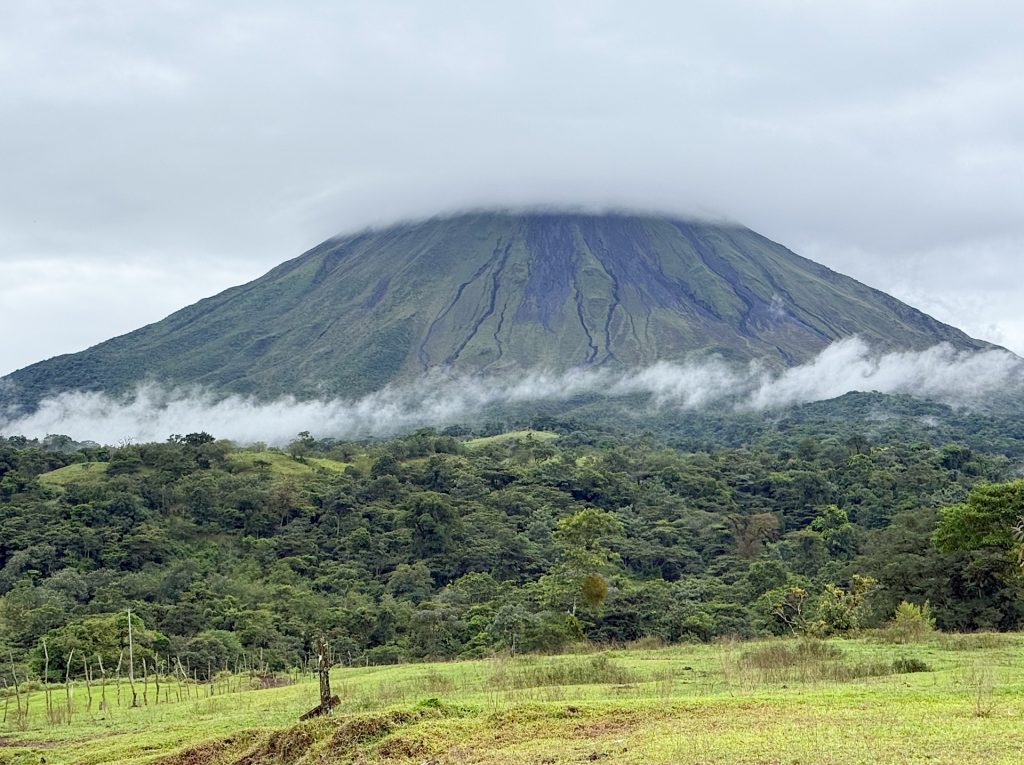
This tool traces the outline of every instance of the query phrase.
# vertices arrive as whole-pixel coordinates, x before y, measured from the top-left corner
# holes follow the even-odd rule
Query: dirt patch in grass
[[[384,737],[398,726],[407,724],[419,717],[414,712],[395,711],[390,713],[369,715],[351,718],[341,721],[330,741],[328,748],[332,750],[348,750],[355,746],[373,741]]]
[[[240,741],[239,737],[232,736],[222,739],[203,743],[186,749],[179,753],[156,760],[155,765],[207,765],[216,761],[238,745]]]
[[[263,744],[236,761],[235,765],[267,765],[293,762],[301,757],[315,742],[314,737],[302,727],[297,726],[292,728],[272,733]]]
[[[340,720],[335,723],[336,729],[328,745],[328,750],[336,753],[349,750],[356,746],[372,742],[382,738],[402,727],[430,718],[457,716],[464,713],[460,708],[451,707],[434,698],[423,700],[413,710],[396,710],[388,712],[356,716]]]
[[[381,743],[377,749],[378,754],[387,759],[406,759],[424,756],[427,752],[427,746],[421,738],[399,735],[387,739]]]
[[[103,738],[107,738],[117,736],[123,734],[116,732],[112,732],[106,734],[74,739],[42,740],[28,740],[16,739],[0,736],[0,748],[51,749],[94,741]]]
[[[4,737],[0,737],[0,748],[18,748],[41,749],[49,749],[77,742],[64,740],[20,740]]]
[[[572,736],[584,739],[590,739],[608,736],[622,736],[630,734],[639,727],[638,721],[613,717],[607,717],[586,722],[575,726],[572,730]]]
[[[286,687],[294,684],[294,680],[287,676],[271,674],[266,674],[258,676],[256,688],[261,690]]]

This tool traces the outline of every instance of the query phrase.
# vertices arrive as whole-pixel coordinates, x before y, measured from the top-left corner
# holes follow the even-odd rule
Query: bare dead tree
[[[122,649],[119,654],[118,662],[115,671],[116,699],[117,706],[120,707],[121,695],[121,690],[120,686],[121,676],[121,668],[124,654],[124,650]]]
[[[138,699],[136,690],[134,684],[133,636],[131,613],[130,607],[127,611],[128,618],[129,658],[129,680],[132,696],[132,708],[138,707]]]
[[[44,665],[43,684],[47,715],[48,719],[52,722],[53,718],[53,714],[51,692],[49,686],[49,656],[47,644],[44,637],[42,644],[44,651]]]
[[[191,699],[191,685],[190,687],[191,678],[186,669],[182,664],[179,657],[176,657],[181,680],[184,686],[186,700]]]
[[[98,652],[96,657],[101,674],[101,695],[100,710],[108,710],[108,705],[106,697],[106,673],[102,661],[102,657]]]
[[[87,712],[91,715],[92,704],[93,702],[91,687],[91,671],[90,666],[84,654],[82,658],[84,676],[87,693]]]
[[[319,677],[320,703],[302,715],[299,720],[305,720],[324,715],[329,715],[335,706],[340,705],[340,697],[331,694],[330,681],[330,673],[331,662],[327,640],[325,636],[321,635],[318,640],[317,651],[317,669]]]
[[[143,681],[143,705],[148,707],[148,668],[146,660],[144,656],[142,659]]]
[[[16,710],[19,718],[22,716],[20,698],[20,690],[14,660],[13,651],[9,651],[12,678],[15,689]],[[27,708],[26,710],[26,718],[27,716]]]
[[[179,679],[179,687],[178,696],[180,702],[181,696],[181,687],[183,683],[187,700],[190,696],[187,683],[188,679],[179,657],[177,655],[176,657]]]
[[[23,724],[27,727],[29,722],[30,716],[29,714],[32,691],[32,687],[30,683],[26,687],[26,694],[23,717]]]
[[[65,683],[67,722],[70,726],[71,722],[73,709],[72,706],[72,696],[70,678],[70,670],[73,657],[75,652],[73,647],[68,654],[66,665]]]

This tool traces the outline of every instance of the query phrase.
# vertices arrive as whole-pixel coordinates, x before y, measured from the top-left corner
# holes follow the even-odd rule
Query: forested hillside
[[[71,650],[117,662],[128,607],[137,615],[135,641],[156,661],[176,657],[200,674],[256,658],[272,670],[305,662],[314,636],[324,631],[346,663],[560,649],[573,641],[694,640],[802,631],[824,634],[885,622],[902,600],[929,604],[939,627],[952,630],[1020,628],[1024,613],[1009,546],[994,543],[969,552],[941,552],[932,542],[942,507],[963,501],[978,482],[1010,480],[1016,467],[1010,459],[953,443],[944,445],[865,438],[795,438],[767,446],[680,452],[650,437],[621,437],[548,420],[544,429],[482,436],[457,427],[441,433],[426,430],[383,443],[347,443],[301,434],[286,450],[241,449],[200,432],[154,444],[72,449],[67,439],[0,438],[0,649],[25,672],[42,671],[44,638],[52,656]]]

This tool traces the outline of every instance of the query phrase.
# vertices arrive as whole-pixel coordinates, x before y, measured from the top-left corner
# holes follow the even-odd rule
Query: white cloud
[[[167,390],[155,385],[140,386],[131,396],[119,398],[100,393],[69,392],[44,400],[34,414],[0,424],[0,432],[38,437],[54,433],[109,443],[165,440],[170,434],[205,431],[240,442],[285,443],[303,430],[321,437],[357,437],[390,435],[421,426],[440,426],[470,420],[487,406],[535,401],[563,401],[581,394],[599,394],[612,399],[636,394],[648,396],[651,406],[675,410],[695,410],[712,406],[749,410],[761,410],[836,397],[852,390],[915,394],[957,405],[977,404],[989,395],[1024,390],[1024,361],[1001,350],[969,354],[941,344],[923,352],[875,354],[861,340],[854,338],[829,345],[813,362],[773,376],[756,367],[733,367],[720,362],[681,365],[662,363],[634,371],[616,372],[602,369],[555,375],[533,371],[514,378],[456,378],[433,375],[411,384],[394,386],[357,400],[296,400],[290,397],[267,403],[240,396],[219,397],[199,391]]]

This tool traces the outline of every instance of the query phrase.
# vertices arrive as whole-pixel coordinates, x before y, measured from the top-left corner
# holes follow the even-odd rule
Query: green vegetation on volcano
[[[757,360],[778,368],[808,361],[832,341],[857,334],[878,350],[922,349],[944,341],[964,350],[990,347],[880,292],[801,257],[744,227],[644,215],[533,213],[476,213],[395,226],[329,240],[252,282],[213,296],[155,323],[82,352],[43,361],[8,375],[0,389],[0,405],[32,407],[45,395],[72,389],[122,392],[145,380],[170,385],[201,385],[217,393],[311,397],[359,395],[433,369],[497,374],[523,368],[557,370],[598,365],[626,367],[712,355],[736,362]]]

